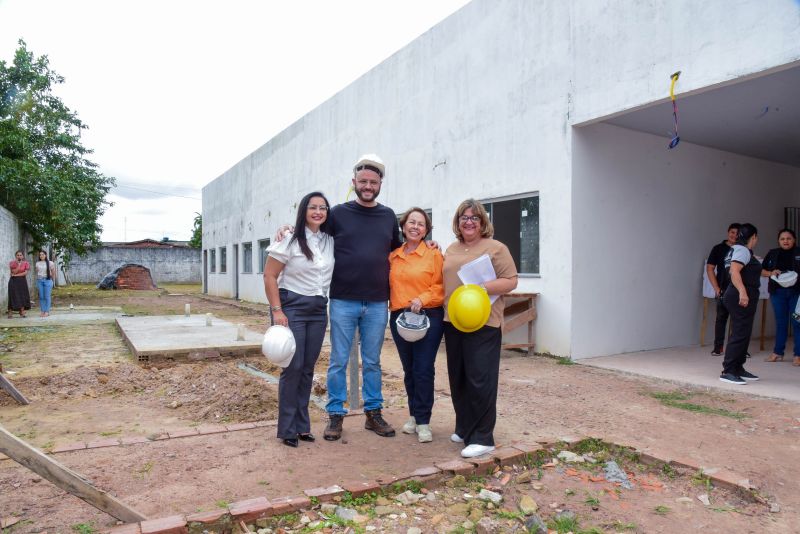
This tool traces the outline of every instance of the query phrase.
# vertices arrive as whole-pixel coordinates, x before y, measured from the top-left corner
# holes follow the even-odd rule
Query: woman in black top
[[[746,371],[744,367],[758,301],[762,265],[751,252],[758,242],[757,228],[748,222],[740,226],[737,240],[725,260],[725,267],[729,270],[730,282],[723,296],[723,302],[729,312],[731,320],[731,332],[725,351],[721,381],[741,385],[749,381],[759,380],[757,376]]]
[[[793,350],[795,366],[800,366],[800,323],[790,317],[795,309],[800,293],[800,284],[796,281],[791,287],[784,287],[770,278],[769,285],[770,300],[774,311],[776,326],[775,342],[773,353],[765,360],[769,362],[783,361],[788,332],[788,323],[791,319],[794,338],[794,345]],[[793,230],[786,228],[779,230],[778,239],[779,247],[770,250],[764,259],[762,276],[772,276],[791,271],[797,272],[800,268],[800,250],[797,246],[796,236]]]

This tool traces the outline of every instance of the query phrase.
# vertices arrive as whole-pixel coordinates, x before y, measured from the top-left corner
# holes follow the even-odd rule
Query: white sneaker
[[[494,451],[496,447],[486,445],[472,444],[464,448],[461,452],[461,456],[467,458],[471,458],[480,456]]]
[[[458,443],[463,443],[464,441],[464,439],[457,434],[455,433],[453,433],[450,437],[451,442]]]
[[[412,416],[402,427],[402,432],[408,434],[413,434],[417,431],[417,427],[415,417]]]
[[[433,439],[431,430],[429,425],[417,425],[416,428],[418,436],[418,441],[421,443],[431,442]]]

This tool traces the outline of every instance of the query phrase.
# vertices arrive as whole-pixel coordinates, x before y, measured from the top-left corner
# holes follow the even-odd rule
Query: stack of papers
[[[461,281],[465,284],[473,284],[477,285],[497,279],[497,277],[491,262],[491,259],[486,253],[479,257],[463,265],[457,273]],[[500,295],[488,295],[492,304],[498,299]]]

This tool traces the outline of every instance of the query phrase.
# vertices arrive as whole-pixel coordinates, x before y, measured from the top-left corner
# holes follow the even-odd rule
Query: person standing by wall
[[[40,317],[48,317],[51,307],[51,295],[56,272],[55,263],[49,260],[48,253],[44,250],[40,250],[38,254],[38,260],[35,264],[37,288],[39,298],[40,312]]]
[[[28,289],[27,278],[27,274],[30,269],[30,263],[25,260],[24,253],[18,249],[15,254],[15,259],[9,262],[10,274],[8,285],[8,306],[7,313],[9,319],[13,317],[13,312],[18,311],[21,318],[26,318],[26,311],[31,308],[30,294]]]
[[[739,228],[737,240],[725,260],[725,265],[729,272],[730,282],[723,295],[722,300],[730,315],[731,323],[731,334],[726,347],[720,381],[741,385],[751,381],[760,380],[758,376],[748,372],[744,368],[758,302],[762,266],[752,253],[758,241],[758,233],[756,227],[749,223],[744,223]]]
[[[273,325],[289,326],[297,344],[295,353],[289,365],[282,371],[279,381],[279,409],[277,436],[287,446],[298,447],[298,440],[312,442],[316,440],[311,432],[308,408],[315,366],[321,350],[327,323],[327,297],[334,265],[333,238],[329,235],[327,224],[329,203],[322,193],[315,192],[305,195],[299,204],[294,235],[269,247],[263,275],[265,290],[271,309]]]
[[[425,235],[433,229],[431,219],[421,208],[413,207],[400,218],[400,226],[406,242],[390,254],[390,328],[404,371],[404,383],[407,394],[410,419],[401,427],[405,434],[416,434],[420,443],[431,442],[433,438],[430,422],[434,399],[435,360],[442,339],[444,310],[443,259],[441,251],[427,247],[424,243]],[[408,340],[398,328],[397,321],[405,316],[406,309],[415,314],[425,313],[430,325],[420,340]]]
[[[336,262],[330,291],[331,354],[327,376],[328,400],[326,407],[329,417],[329,422],[324,432],[324,438],[329,441],[341,439],[347,392],[347,367],[354,336],[357,329],[360,336],[362,371],[362,391],[364,402],[365,428],[383,437],[395,436],[395,429],[382,418],[383,401],[380,356],[388,317],[389,283],[389,253],[401,245],[396,215],[393,210],[377,202],[385,172],[385,165],[379,157],[373,154],[363,156],[354,164],[352,184],[357,199],[332,207],[330,220],[331,230],[335,242],[334,251]]]
[[[733,223],[728,226],[727,239],[714,246],[709,254],[706,264],[706,271],[708,279],[714,289],[716,298],[716,311],[714,345],[711,354],[715,356],[721,356],[723,352],[726,331],[729,314],[722,300],[722,296],[730,282],[724,263],[725,259],[736,241],[740,224]]]
[[[788,336],[788,323],[791,322],[794,339],[793,352],[794,356],[793,365],[800,366],[800,323],[791,316],[796,307],[800,293],[800,281],[796,280],[790,285],[781,284],[770,278],[768,287],[770,295],[770,300],[774,311],[776,326],[775,342],[773,352],[765,361],[770,362],[782,361]],[[779,247],[770,250],[764,259],[762,275],[772,277],[791,271],[798,273],[800,269],[800,249],[797,245],[795,232],[788,228],[782,228],[778,234],[778,241]]]

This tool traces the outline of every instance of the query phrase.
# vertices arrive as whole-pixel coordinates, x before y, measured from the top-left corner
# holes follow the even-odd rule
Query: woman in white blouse
[[[316,438],[311,434],[308,406],[312,384],[314,368],[321,349],[327,322],[327,298],[334,266],[333,239],[327,232],[327,220],[330,205],[321,192],[313,192],[303,197],[298,208],[294,235],[270,246],[264,270],[265,291],[271,307],[272,323],[287,326],[292,330],[296,344],[296,351],[290,364],[282,371],[279,382],[279,411],[277,436],[287,446],[298,447],[298,440],[313,442]]]

